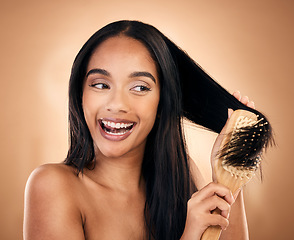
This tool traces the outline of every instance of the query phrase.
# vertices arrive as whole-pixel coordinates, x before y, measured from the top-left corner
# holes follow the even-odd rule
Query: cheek
[[[146,103],[141,105],[141,108],[139,105],[138,110],[139,112],[140,110],[142,123],[143,122],[143,120],[146,125],[146,129],[147,127],[150,131],[153,126],[156,118],[158,105],[159,101],[159,98],[155,97]]]
[[[89,117],[88,119],[88,117],[90,112],[89,109],[89,105],[87,100],[87,96],[83,95],[82,100],[82,106],[85,119],[87,124],[88,124]]]
[[[98,105],[97,107],[97,101],[94,101],[89,94],[84,94],[82,99],[82,103],[84,115],[85,119],[89,129],[95,124],[96,120],[96,112],[99,107]]]

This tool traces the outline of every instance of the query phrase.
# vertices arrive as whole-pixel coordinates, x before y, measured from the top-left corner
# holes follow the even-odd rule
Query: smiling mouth
[[[135,124],[134,122],[127,122],[129,123],[123,122],[116,122],[100,119],[99,122],[100,125],[102,130],[106,133],[110,135],[117,136],[122,136],[126,134],[132,130]]]

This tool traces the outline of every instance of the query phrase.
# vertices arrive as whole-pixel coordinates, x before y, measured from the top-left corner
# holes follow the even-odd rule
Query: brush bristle
[[[232,132],[230,132],[227,139],[229,140],[224,145],[219,154],[219,157],[222,162],[223,167],[234,175],[239,176],[246,176],[251,173],[255,172],[259,165],[261,160],[262,153],[269,143],[271,138],[271,128],[267,120],[262,116],[256,115],[256,119],[253,119],[242,115],[238,117]]]

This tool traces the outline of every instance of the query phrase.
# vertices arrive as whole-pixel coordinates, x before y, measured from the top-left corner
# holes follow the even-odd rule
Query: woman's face
[[[140,42],[134,39],[123,36],[108,38],[96,48],[89,61],[83,89],[83,107],[85,118],[93,140],[97,157],[102,156],[115,158],[134,154],[142,156],[145,148],[146,139],[154,124],[157,112],[160,95],[160,87],[156,65],[146,47]]]

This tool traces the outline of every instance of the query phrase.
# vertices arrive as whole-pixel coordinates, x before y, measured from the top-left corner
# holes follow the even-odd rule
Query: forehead
[[[152,58],[148,50],[143,43],[135,39],[129,37],[123,36],[115,36],[117,37],[112,37],[102,42],[94,51],[90,58],[88,65],[88,70],[98,66],[102,68],[117,65],[124,66],[129,65],[129,67],[138,68],[145,68],[157,74],[156,64]]]

